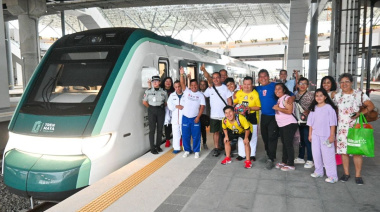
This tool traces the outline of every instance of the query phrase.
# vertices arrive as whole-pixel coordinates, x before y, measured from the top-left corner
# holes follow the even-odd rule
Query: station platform
[[[355,173],[353,162],[350,163],[351,178],[345,183],[339,182],[332,184],[324,182],[324,178],[312,178],[310,175],[315,169],[306,169],[301,165],[296,165],[296,171],[284,172],[276,169],[266,170],[264,158],[265,153],[262,138],[259,136],[256,156],[257,160],[251,169],[244,169],[244,162],[234,160],[231,164],[221,165],[224,155],[213,157],[211,152],[212,146],[212,135],[208,133],[208,146],[211,150],[202,150],[200,159],[195,159],[193,154],[186,158],[182,157],[183,152],[176,155],[171,153],[172,148],[163,148],[164,152],[158,155],[146,154],[99,181],[61,202],[48,211],[155,211],[160,212],[183,211],[277,211],[316,211],[346,211],[380,211],[380,179],[380,162],[378,154],[380,154],[380,145],[375,145],[375,158],[364,158],[362,173],[364,185],[356,185],[354,177]],[[380,138],[380,120],[373,122],[375,141]],[[374,94],[370,97],[376,106],[380,105],[380,94]],[[282,157],[282,145],[279,139],[277,150],[277,161]],[[341,164],[338,168],[338,176],[343,175],[343,168]]]

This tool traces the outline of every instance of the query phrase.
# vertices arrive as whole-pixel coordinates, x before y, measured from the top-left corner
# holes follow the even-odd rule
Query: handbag
[[[246,118],[251,124],[256,125],[257,125],[257,119],[256,112],[252,113],[250,113],[247,111],[245,115]]]
[[[306,91],[300,98],[300,99],[295,101],[295,118],[297,119],[298,125],[302,126],[306,126],[307,120],[307,118],[308,116],[304,114],[304,110],[300,104],[300,102],[302,98],[308,91]]]
[[[367,122],[371,122],[375,121],[379,118],[378,109],[375,107],[373,110],[369,111],[365,114],[364,115],[367,121]],[[363,104],[363,93],[362,91],[361,98],[362,106],[360,106],[360,110],[362,111],[367,108],[367,106]]]
[[[374,138],[373,129],[367,128],[364,127],[364,123],[368,124],[366,119],[362,112],[360,115],[357,120],[356,118],[355,124],[353,128],[349,128],[347,138],[347,154],[360,155],[364,155],[368,157],[374,157]],[[355,127],[357,122],[359,118],[359,128]]]

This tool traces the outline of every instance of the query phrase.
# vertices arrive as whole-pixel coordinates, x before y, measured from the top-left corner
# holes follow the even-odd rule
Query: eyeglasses
[[[298,83],[298,85],[302,86],[303,85],[309,85],[306,83]]]
[[[342,83],[348,84],[352,82],[348,80],[346,81],[341,81],[340,84],[344,84]]]

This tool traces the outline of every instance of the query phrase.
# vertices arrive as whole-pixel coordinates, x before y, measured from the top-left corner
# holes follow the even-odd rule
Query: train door
[[[164,58],[160,57],[158,61],[158,65],[159,75],[161,79],[165,78],[170,76],[169,69],[169,60],[166,58]]]
[[[194,79],[196,79],[198,82],[198,67],[196,62],[192,61],[183,60],[179,62],[179,66],[182,67],[180,66],[184,67],[184,68],[186,75],[190,75],[190,79],[187,80]]]

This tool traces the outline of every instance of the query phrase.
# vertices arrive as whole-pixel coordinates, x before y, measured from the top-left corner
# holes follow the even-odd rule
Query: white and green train
[[[247,76],[255,76],[256,68],[231,58],[167,37],[159,36],[147,30],[127,28],[110,28],[86,31],[64,36],[53,44],[36,69],[16,109],[9,126],[9,140],[4,152],[2,173],[6,185],[14,194],[45,200],[61,200],[104,177],[142,155],[149,150],[147,115],[147,110],[142,104],[143,93],[147,86],[147,80],[153,75],[169,76],[179,80],[179,66],[185,67],[188,73],[199,80],[202,76],[199,70],[201,63],[205,63],[207,71],[214,72],[224,68],[237,80]]]

